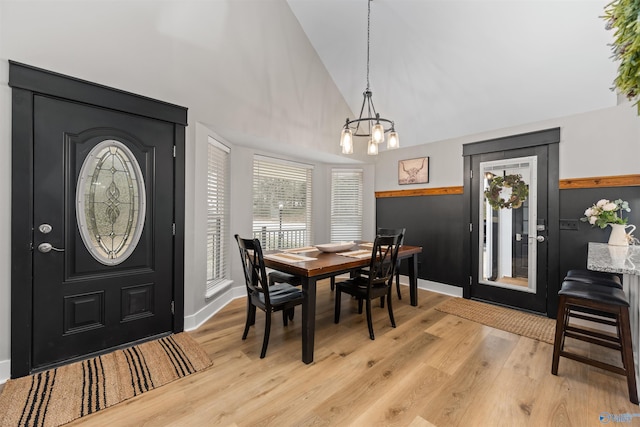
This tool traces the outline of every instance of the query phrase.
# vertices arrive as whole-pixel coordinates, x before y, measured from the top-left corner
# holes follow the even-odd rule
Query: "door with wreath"
[[[465,191],[469,196],[471,267],[469,285],[464,288],[465,297],[477,299],[546,314],[553,313],[553,308],[548,305],[549,253],[550,194],[553,199],[555,193],[549,190],[549,144],[525,146],[538,135],[513,136],[513,141],[490,141],[485,152],[479,142],[464,148],[471,152],[466,161],[471,169],[470,180]]]

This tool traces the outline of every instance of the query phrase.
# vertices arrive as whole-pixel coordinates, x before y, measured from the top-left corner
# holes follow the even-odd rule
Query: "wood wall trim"
[[[608,176],[600,177],[572,178],[568,179],[561,179],[559,182],[559,189],[584,189],[589,188],[612,187],[640,186],[640,174],[633,174],[631,175]]]
[[[401,197],[426,196],[443,195],[463,194],[464,186],[453,186],[451,187],[425,188],[418,189],[402,190],[379,191],[374,193],[376,198]]]
[[[607,187],[617,187],[640,186],[640,174],[631,174],[627,175],[595,177],[560,179],[559,184],[559,189],[581,189]],[[401,190],[379,191],[374,193],[376,198],[401,197],[426,196],[464,194],[464,186],[452,186],[450,187],[426,188],[417,189]]]

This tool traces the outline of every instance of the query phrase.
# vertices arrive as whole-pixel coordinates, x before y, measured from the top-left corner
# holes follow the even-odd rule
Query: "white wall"
[[[203,123],[236,148],[232,157],[232,230],[246,230],[250,206],[246,200],[252,153],[250,147],[260,147],[260,151],[301,160],[315,158],[339,164],[345,161],[339,154],[336,129],[351,113],[284,0],[148,1],[73,0],[24,1],[0,0],[0,169],[0,197],[7,202],[11,194],[11,91],[7,84],[9,59],[189,108],[186,147],[185,315],[200,319],[208,307],[203,297],[204,269],[199,225],[202,188],[200,178],[206,169],[206,144],[202,155],[202,141],[196,141],[196,123]],[[0,381],[9,376],[10,338],[10,254],[8,241],[0,247]],[[0,205],[0,226],[10,231],[10,204]],[[318,167],[318,197],[325,197],[321,183],[326,177],[326,166]],[[321,225],[315,233],[320,241],[329,232]]]
[[[463,186],[463,165],[462,148],[464,144],[551,128],[560,127],[559,164],[560,179],[587,177],[623,175],[640,173],[640,119],[634,106],[627,102],[622,102],[619,106],[566,117],[509,128],[416,146],[381,152],[376,161],[375,191],[456,186]],[[398,186],[397,174],[398,160],[430,156],[429,184]]]

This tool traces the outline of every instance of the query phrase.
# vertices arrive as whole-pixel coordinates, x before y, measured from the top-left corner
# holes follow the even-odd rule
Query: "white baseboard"
[[[4,384],[9,378],[10,380],[10,359],[6,360],[1,360],[0,363],[0,384]]]
[[[217,295],[214,295],[215,299],[213,300],[196,313],[189,316],[185,316],[184,323],[184,331],[191,331],[198,328],[234,299],[242,297],[246,297],[246,289],[243,285],[242,287],[231,287]]]
[[[422,279],[418,279],[418,288],[438,293],[456,297],[462,297],[462,288],[437,282]],[[401,284],[408,286],[409,279],[408,276],[401,275]]]

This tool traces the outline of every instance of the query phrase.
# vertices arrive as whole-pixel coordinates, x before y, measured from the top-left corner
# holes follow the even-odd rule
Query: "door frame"
[[[42,95],[167,122],[173,125],[175,151],[174,158],[174,199],[173,216],[175,224],[175,233],[173,241],[174,267],[173,287],[174,317],[173,332],[181,332],[184,327],[184,262],[185,178],[185,129],[187,125],[187,109],[182,107],[24,64],[9,60],[9,85],[12,89],[12,170],[11,221],[11,378],[32,374],[32,343],[33,325],[32,321],[33,269],[32,255],[33,251],[33,205],[34,187],[33,176],[34,138],[33,131],[34,95]]]
[[[547,196],[548,200],[547,237],[547,282],[546,315],[555,319],[558,304],[556,296],[559,290],[559,168],[559,154],[560,128],[551,128],[549,129],[481,141],[467,144],[463,144],[464,172],[464,217],[468,219],[463,246],[463,252],[466,259],[464,263],[468,269],[470,279],[463,284],[463,298],[471,299],[472,272],[474,268],[472,254],[472,238],[473,232],[471,225],[473,220],[472,215],[472,170],[471,157],[474,155],[547,145],[548,149],[548,173]]]

